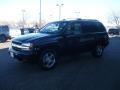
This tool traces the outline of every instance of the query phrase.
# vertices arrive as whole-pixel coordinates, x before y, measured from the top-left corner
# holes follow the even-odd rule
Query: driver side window
[[[51,24],[45,28],[47,30],[53,32],[54,31],[58,31],[59,25],[60,24],[54,23],[56,24]]]

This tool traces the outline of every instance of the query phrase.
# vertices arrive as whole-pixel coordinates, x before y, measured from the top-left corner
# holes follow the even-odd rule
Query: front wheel
[[[54,67],[55,66],[57,57],[55,52],[51,50],[47,50],[43,52],[40,57],[39,61],[44,69],[50,69]]]
[[[92,50],[92,55],[95,57],[101,57],[103,55],[103,51],[104,49],[102,45],[97,45],[93,51]]]

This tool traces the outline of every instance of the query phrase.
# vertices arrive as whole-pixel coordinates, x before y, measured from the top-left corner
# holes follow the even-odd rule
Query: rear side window
[[[106,30],[104,26],[100,23],[96,22],[87,22],[82,24],[83,33],[88,33],[101,32],[105,32]]]
[[[82,32],[81,27],[81,23],[77,22],[73,22],[75,23],[69,23],[66,28],[66,33],[68,34],[72,34],[70,33],[75,34],[81,34],[81,30]]]
[[[83,33],[91,33],[96,32],[97,27],[95,25],[88,22],[82,24]]]

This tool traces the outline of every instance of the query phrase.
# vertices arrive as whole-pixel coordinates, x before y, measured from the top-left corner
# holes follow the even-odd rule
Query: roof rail
[[[81,18],[77,18],[77,20],[83,20]]]
[[[71,20],[83,20],[80,18],[65,18],[67,19],[62,19],[62,21]]]

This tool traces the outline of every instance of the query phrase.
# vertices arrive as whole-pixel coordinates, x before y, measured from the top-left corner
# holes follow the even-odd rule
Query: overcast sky
[[[64,4],[62,8],[62,13],[61,17],[62,19],[69,18],[77,18],[75,17],[84,18],[91,18],[98,19],[103,22],[105,22],[107,21],[107,17],[109,13],[115,10],[119,11],[120,7],[120,0],[41,0],[42,4],[42,19],[49,21],[58,20],[58,6],[55,5],[58,4]],[[26,12],[25,11],[25,16],[28,21],[34,21],[39,20],[39,11],[40,13],[39,6],[39,0],[0,0],[0,21],[18,21],[22,19],[22,12],[23,8]]]

